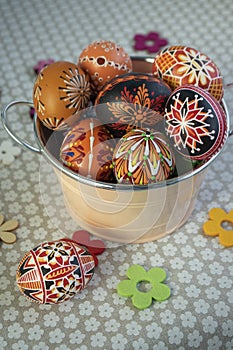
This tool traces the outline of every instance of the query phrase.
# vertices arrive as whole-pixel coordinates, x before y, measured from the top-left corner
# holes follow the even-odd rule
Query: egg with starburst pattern
[[[227,136],[227,124],[225,112],[221,105],[214,97],[204,90],[198,87],[187,85],[175,89],[167,101],[165,111],[165,123],[166,132],[177,151],[184,156],[194,160],[208,160],[216,153],[217,153],[224,143]]]

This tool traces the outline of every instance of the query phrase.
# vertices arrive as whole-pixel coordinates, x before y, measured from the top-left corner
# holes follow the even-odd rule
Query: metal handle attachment
[[[40,154],[43,152],[39,148],[32,145],[18,136],[16,134],[11,128],[9,125],[9,122],[7,114],[8,110],[18,105],[26,105],[32,107],[33,107],[33,104],[31,102],[25,101],[12,101],[4,107],[1,113],[1,117],[3,125],[4,128],[11,138],[20,145],[28,150],[32,151],[38,154]]]
[[[233,87],[233,83],[228,83],[224,85],[224,90],[227,90]],[[229,129],[228,136],[230,136],[228,137],[233,136],[233,129]]]

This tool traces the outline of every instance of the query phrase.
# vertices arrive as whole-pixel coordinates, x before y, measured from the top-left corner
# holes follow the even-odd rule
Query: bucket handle
[[[227,83],[226,85],[225,83],[224,89],[228,89],[233,87],[233,83]],[[231,136],[233,136],[233,129],[230,129],[228,133],[229,138]]]
[[[17,105],[26,105],[32,107],[33,107],[33,104],[31,102],[27,101],[26,101],[16,100],[18,101],[13,101],[6,105],[3,109],[1,113],[1,117],[3,126],[6,131],[13,140],[20,145],[28,150],[32,151],[38,154],[42,154],[42,150],[37,147],[32,145],[28,142],[24,140],[18,136],[16,134],[11,128],[9,125],[8,115],[7,114],[9,109],[10,109],[16,106]]]

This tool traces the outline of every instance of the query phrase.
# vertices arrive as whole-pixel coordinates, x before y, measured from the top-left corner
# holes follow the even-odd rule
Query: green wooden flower
[[[166,272],[161,268],[156,267],[152,268],[147,272],[142,266],[138,265],[133,265],[127,269],[126,275],[130,279],[119,282],[117,289],[118,294],[125,297],[132,297],[132,301],[133,305],[139,309],[144,309],[150,306],[152,302],[152,299],[159,301],[163,301],[169,298],[170,294],[170,288],[166,285],[162,283],[166,278]],[[140,290],[143,283],[147,283],[147,287],[145,291],[144,290]]]

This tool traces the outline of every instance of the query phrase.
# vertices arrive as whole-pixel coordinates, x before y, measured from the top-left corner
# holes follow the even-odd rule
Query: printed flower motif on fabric
[[[137,88],[135,96],[125,87],[121,93],[121,101],[117,102],[106,102],[109,109],[118,120],[122,124],[128,125],[126,131],[130,130],[134,127],[136,128],[143,127],[144,123],[153,126],[162,119],[161,115],[156,111],[159,111],[165,102],[165,96],[159,96],[156,98],[150,98],[148,90],[145,84],[143,84]]]
[[[132,298],[132,302],[135,307],[139,309],[144,309],[150,306],[152,302],[152,299],[159,301],[167,300],[170,296],[170,289],[167,285],[163,284],[166,278],[166,273],[164,269],[156,267],[152,268],[147,272],[142,266],[136,264],[129,267],[126,274],[129,279],[127,280],[120,281],[117,287],[117,291],[119,295]],[[143,285],[143,283],[147,283],[147,286]]]
[[[205,234],[211,236],[216,237],[214,236],[219,236],[219,242],[226,247],[232,247],[233,245],[233,210],[227,213],[227,212],[220,208],[212,208],[209,212],[209,220],[204,223],[203,226],[203,230]],[[227,226],[224,226],[224,224],[228,225],[230,228],[229,230]]]
[[[13,143],[9,140],[4,140],[0,145],[0,160],[4,165],[8,165],[14,162],[15,158],[15,156],[19,155],[21,152],[20,148],[13,145]]]
[[[203,144],[202,137],[207,136],[212,140],[214,138],[215,130],[210,130],[208,129],[210,125],[205,121],[212,116],[212,111],[202,112],[203,108],[199,107],[199,103],[200,98],[196,94],[194,99],[189,99],[188,96],[183,102],[179,98],[181,93],[177,93],[173,98],[175,101],[174,105],[171,106],[171,110],[166,115],[167,119],[166,120],[167,126],[166,130],[169,135],[174,139],[175,145],[179,150],[181,145],[184,148],[190,148],[191,153],[195,153],[201,150],[198,146]]]

